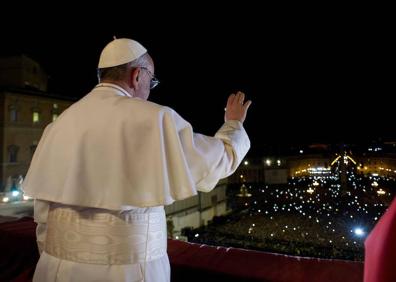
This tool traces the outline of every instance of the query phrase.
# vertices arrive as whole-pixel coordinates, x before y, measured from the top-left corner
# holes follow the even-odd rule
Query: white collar
[[[115,89],[120,91],[119,95],[124,96],[126,96],[132,98],[134,97],[126,91],[126,90],[119,86],[115,84],[111,83],[100,83],[96,85],[95,88],[102,87],[114,88]]]

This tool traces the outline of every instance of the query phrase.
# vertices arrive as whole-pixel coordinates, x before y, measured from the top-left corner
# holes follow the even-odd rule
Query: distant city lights
[[[378,191],[377,189],[377,194],[380,195],[385,195],[386,193],[381,187]]]
[[[23,196],[23,200],[28,201],[26,200],[31,200],[32,198],[28,196],[24,195]]]
[[[355,228],[354,231],[355,235],[360,236],[362,236],[366,233],[362,230],[364,229],[357,227],[359,228]]]

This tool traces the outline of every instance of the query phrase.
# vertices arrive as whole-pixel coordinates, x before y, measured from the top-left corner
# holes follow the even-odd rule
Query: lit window
[[[56,103],[54,103],[53,106],[54,109],[58,109],[58,104]]]
[[[33,123],[38,123],[40,121],[40,117],[39,112],[33,112]]]
[[[54,113],[53,115],[52,113],[52,121],[54,121],[58,118],[58,114]]]

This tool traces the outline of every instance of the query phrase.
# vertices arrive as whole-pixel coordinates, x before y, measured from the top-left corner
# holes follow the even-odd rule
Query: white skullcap
[[[136,41],[130,39],[124,38],[119,39],[115,39],[106,45],[101,53],[99,61],[98,68],[105,68],[112,67],[120,65],[125,64],[134,60],[135,60],[147,52],[147,51],[141,44]]]

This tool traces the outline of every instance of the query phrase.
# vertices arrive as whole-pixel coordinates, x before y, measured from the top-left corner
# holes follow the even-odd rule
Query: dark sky
[[[150,100],[172,107],[191,123],[198,133],[213,134],[222,123],[226,98],[232,91],[241,90],[253,101],[245,126],[252,137],[252,149],[257,150],[266,144],[297,144],[307,142],[349,142],[362,143],[378,137],[396,138],[393,97],[395,93],[394,82],[394,47],[386,19],[352,12],[340,13],[306,13],[281,10],[271,11],[257,11],[258,7],[245,7],[228,12],[181,7],[185,12],[167,12],[138,16],[119,16],[105,22],[98,13],[85,17],[69,14],[67,18],[52,14],[48,17],[19,16],[23,24],[16,27],[8,18],[3,24],[0,55],[24,53],[41,63],[50,77],[49,83],[51,91],[77,97],[85,95],[96,83],[96,66],[101,49],[111,40],[113,35],[132,38],[139,41],[148,49],[155,61],[157,78],[162,82],[152,93]]]

